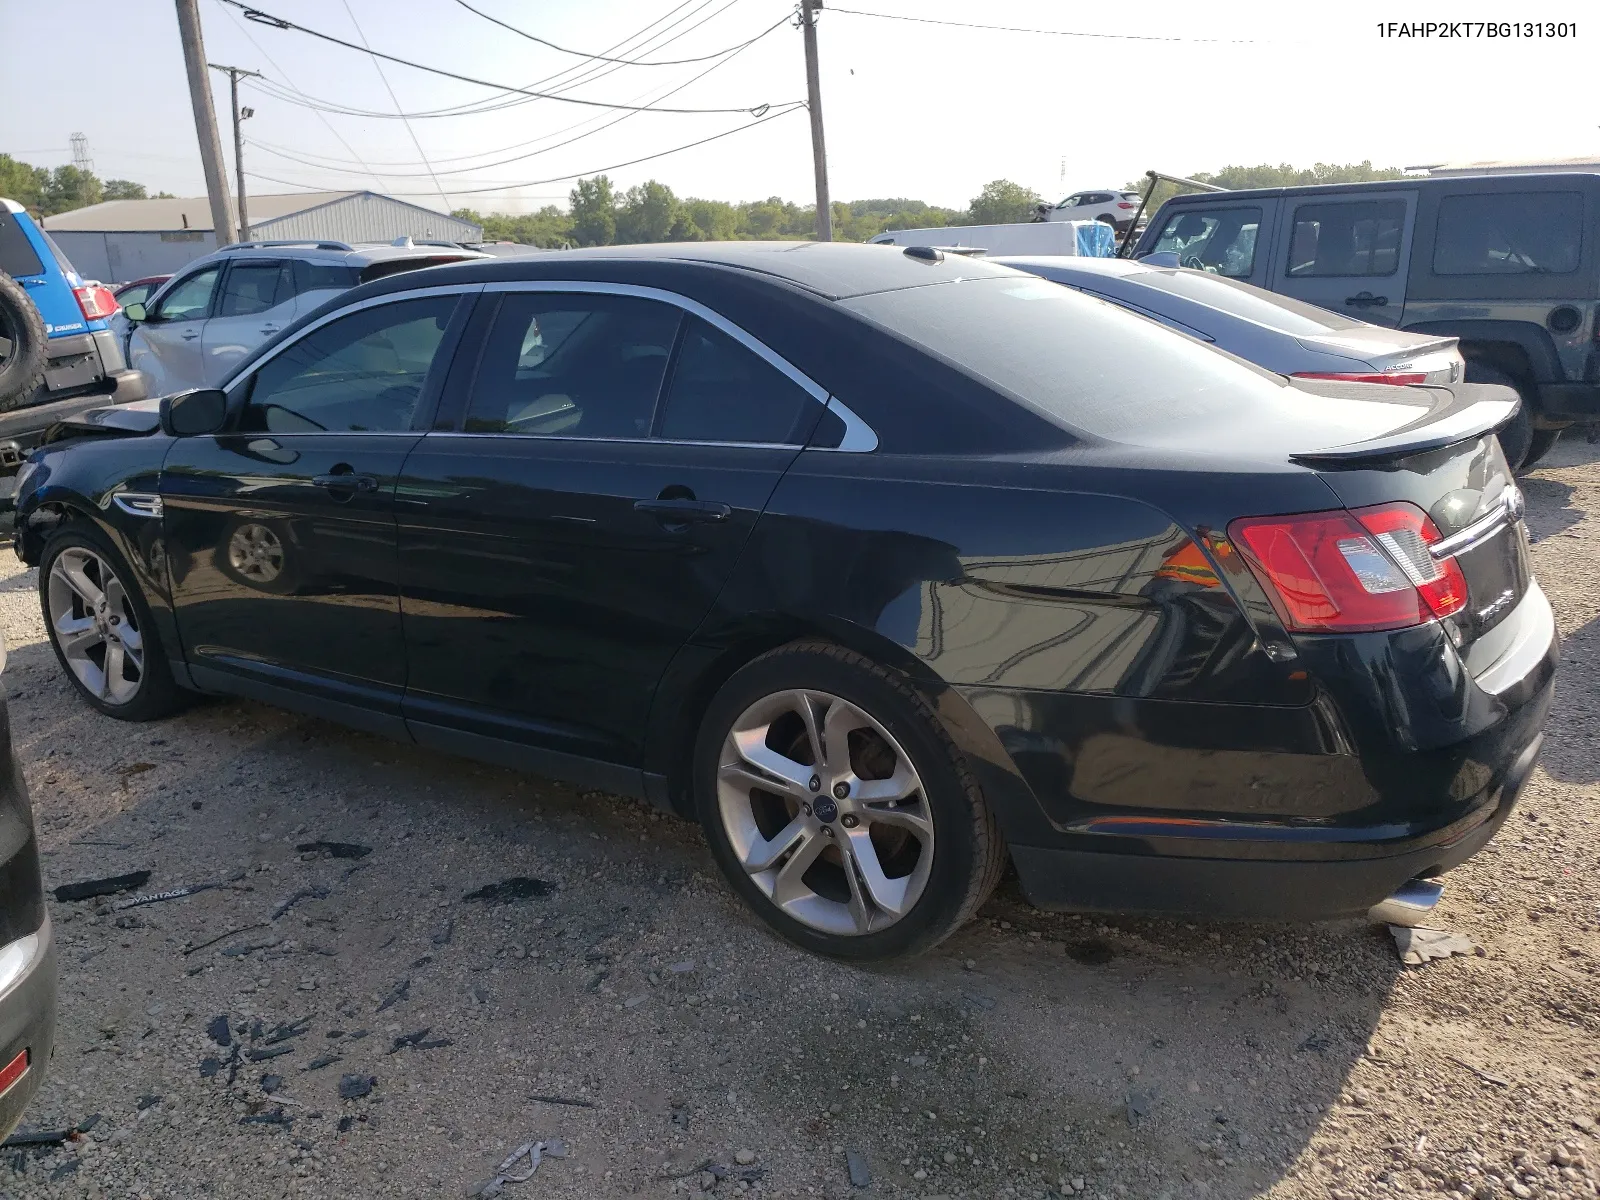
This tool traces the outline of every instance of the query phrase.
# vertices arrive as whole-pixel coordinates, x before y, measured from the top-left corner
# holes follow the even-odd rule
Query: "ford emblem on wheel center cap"
[[[825,823],[831,823],[838,815],[838,808],[835,802],[829,797],[821,794],[814,802],[814,813],[819,820]]]

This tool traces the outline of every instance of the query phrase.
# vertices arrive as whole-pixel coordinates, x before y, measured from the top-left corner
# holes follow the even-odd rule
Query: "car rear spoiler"
[[[1430,402],[1414,421],[1381,436],[1349,444],[1289,455],[1292,461],[1306,466],[1339,468],[1397,459],[1459,443],[1493,431],[1517,413],[1521,400],[1515,389],[1499,384],[1459,383],[1452,384],[1412,385],[1401,389],[1412,402],[1424,393]],[[1386,385],[1295,379],[1295,389],[1312,394],[1369,400],[1383,399],[1373,389],[1392,391],[1392,385]]]

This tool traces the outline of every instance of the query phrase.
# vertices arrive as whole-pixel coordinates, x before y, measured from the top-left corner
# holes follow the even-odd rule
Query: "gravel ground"
[[[0,1158],[0,1197],[462,1197],[524,1141],[561,1138],[571,1152],[504,1191],[509,1200],[616,1196],[1183,1197],[1595,1196],[1600,1153],[1599,755],[1600,447],[1563,444],[1527,483],[1537,566],[1567,635],[1564,674],[1543,760],[1519,812],[1490,848],[1449,877],[1440,923],[1481,943],[1483,954],[1402,968],[1385,931],[1357,922],[1306,927],[1220,925],[1038,914],[1007,884],[971,926],[920,960],[867,971],[809,958],[770,936],[723,888],[697,829],[626,801],[417,751],[253,704],[212,701],[164,723],[134,727],[98,716],[72,696],[43,638],[34,572],[0,566],[13,733],[34,801],[48,884],[149,869],[146,891],[224,882],[190,897],[115,912],[105,900],[51,905],[62,952],[60,1034],[49,1078],[27,1116],[33,1129],[99,1122],[66,1147]],[[470,899],[468,893],[515,875],[549,884],[509,903]],[[360,859],[295,849],[317,839],[371,846]],[[851,1187],[851,1157],[872,1182]]]

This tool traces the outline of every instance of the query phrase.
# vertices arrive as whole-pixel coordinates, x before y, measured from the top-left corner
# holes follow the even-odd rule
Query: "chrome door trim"
[[[314,322],[297,331],[294,338],[281,343],[262,356],[241,364],[217,386],[224,391],[231,389],[244,374],[255,371],[317,330],[337,319],[369,308],[421,298],[451,295],[458,297],[476,295],[483,290],[483,284],[457,284],[416,288],[374,296],[339,308],[326,314]]]
[[[110,499],[118,508],[129,515],[146,518],[160,518],[163,514],[163,501],[161,496],[155,493],[124,491],[111,494]]]

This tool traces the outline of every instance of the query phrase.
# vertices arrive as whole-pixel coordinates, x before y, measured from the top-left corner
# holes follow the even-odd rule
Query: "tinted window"
[[[145,304],[156,285],[146,284],[137,284],[122,290],[115,294],[119,303],[125,308],[135,303]]]
[[[295,260],[294,267],[297,293],[319,290],[344,290],[356,284],[356,273],[353,268],[340,264],[329,264],[299,260]]]
[[[1568,273],[1578,268],[1581,248],[1582,196],[1575,192],[1493,193],[1444,197],[1440,203],[1432,270],[1440,275],[1481,274]]]
[[[1106,193],[1094,193],[1085,196],[1083,202],[1086,204],[1102,204],[1113,200],[1113,195]]]
[[[287,265],[276,262],[236,262],[227,275],[218,306],[218,316],[224,317],[253,315],[268,310],[289,296],[290,290],[284,277],[289,273]],[[279,297],[280,290],[285,294]]]
[[[1180,270],[1153,270],[1126,277],[1126,283],[1172,294],[1267,327],[1294,335],[1316,335],[1362,327],[1364,323],[1291,298],[1274,294],[1245,283],[1212,275]]]
[[[256,372],[242,424],[244,430],[283,433],[326,431],[395,431],[409,428],[415,407],[457,301],[452,295],[397,302],[351,313],[315,330],[279,353]]]
[[[465,427],[468,432],[515,433],[547,436],[633,439],[648,437],[664,373],[682,314],[670,305],[634,297],[580,293],[521,293],[504,297],[483,351]]]
[[[843,306],[956,363],[959,367],[1068,427],[1106,437],[1199,421],[1233,412],[1266,394],[1276,399],[1283,390],[1277,378],[1121,310],[1044,280],[983,279],[897,290],[843,301]]]
[[[43,265],[38,255],[14,214],[0,209],[0,270],[14,277],[40,275],[43,271]]]
[[[1288,274],[1293,277],[1349,276],[1384,276],[1395,274],[1406,211],[1404,200],[1385,200],[1306,205],[1296,208],[1288,262]]]
[[[1253,208],[1229,208],[1206,211],[1190,208],[1169,216],[1153,250],[1178,253],[1181,265],[1230,277],[1248,277],[1253,271],[1255,250],[1261,219],[1261,209]]]
[[[220,264],[206,268],[178,282],[159,302],[155,316],[161,320],[185,320],[206,317],[210,306],[212,293],[221,270]]]
[[[75,267],[46,230],[40,228],[39,232],[55,260],[57,265],[62,272],[69,275],[77,274]]]
[[[669,390],[660,436],[678,440],[794,444],[802,444],[818,414],[819,402],[783,373],[739,343],[696,316],[689,319]]]

